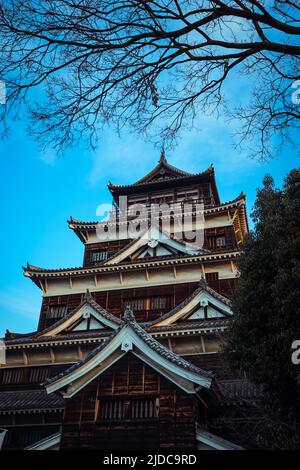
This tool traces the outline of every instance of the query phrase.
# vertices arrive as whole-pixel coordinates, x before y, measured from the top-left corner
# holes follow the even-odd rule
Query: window
[[[49,375],[50,370],[49,367],[19,367],[21,368],[4,369],[1,371],[0,369],[0,384],[4,385],[13,384],[19,384],[36,383],[43,382]]]
[[[217,281],[219,278],[219,273],[217,272],[213,272],[211,273],[206,273],[205,277],[207,282],[212,281]]]
[[[114,399],[108,398],[100,399],[100,404],[99,408],[98,421],[112,421],[135,420],[141,420],[154,419],[158,418],[159,410],[159,399],[151,397],[144,397],[140,398],[129,398],[131,399],[124,398]]]
[[[226,237],[224,236],[217,236],[216,241],[216,246],[218,247],[222,247],[226,246]]]
[[[5,384],[12,384],[21,383],[22,381],[23,369],[21,368],[17,368],[19,369],[8,369],[3,371],[2,379],[1,383],[4,385]]]
[[[151,309],[155,310],[164,309],[166,308],[167,300],[167,298],[165,297],[153,297],[151,300]]]
[[[96,251],[92,252],[92,262],[98,262],[106,260],[108,257],[108,251],[106,250],[99,250],[101,251]]]
[[[136,299],[129,299],[124,301],[125,306],[126,305],[129,305],[133,311],[138,311],[147,310],[147,299],[143,298],[138,298]]]
[[[219,236],[213,235],[208,235],[207,238],[207,247],[210,249],[214,249],[218,247],[225,247],[226,245],[226,239],[225,235],[217,235]]]
[[[154,297],[125,299],[124,301],[124,305],[129,305],[133,311],[133,312],[137,311],[152,310],[159,310],[168,308],[172,306],[171,303],[171,296],[156,296]]]
[[[30,369],[29,381],[30,383],[43,382],[48,376],[49,378],[49,368],[47,367],[34,367]]]
[[[60,304],[56,305],[53,305],[48,307],[46,318],[51,319],[57,319],[61,318],[66,315],[67,311],[67,304]]]

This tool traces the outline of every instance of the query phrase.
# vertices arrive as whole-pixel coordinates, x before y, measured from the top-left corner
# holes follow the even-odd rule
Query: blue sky
[[[85,220],[95,220],[97,205],[111,201],[106,185],[109,180],[116,183],[130,183],[138,179],[155,166],[159,157],[159,150],[136,136],[125,131],[120,138],[111,128],[103,131],[96,151],[89,151],[81,146],[58,157],[52,152],[41,152],[36,143],[26,133],[26,119],[20,122],[13,123],[10,137],[0,144],[1,174],[1,226],[0,338],[7,327],[10,331],[27,332],[36,330],[41,300],[41,291],[29,280],[23,277],[21,266],[28,262],[46,268],[81,266],[83,255],[83,245],[68,227],[66,221],[71,216]],[[214,162],[217,181],[222,201],[226,201],[236,197],[242,189],[247,195],[248,213],[253,205],[256,189],[260,186],[264,173],[272,173],[277,185],[281,185],[284,175],[292,168],[299,166],[299,158],[294,149],[286,149],[272,161],[262,164],[235,150],[233,144],[232,130],[229,123],[224,120],[199,116],[196,130],[184,132],[176,148],[167,152],[168,162],[190,172],[200,172]]]

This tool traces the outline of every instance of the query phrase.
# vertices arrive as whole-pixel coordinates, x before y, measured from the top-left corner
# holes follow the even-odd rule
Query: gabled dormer
[[[181,322],[187,322],[191,321],[215,319],[217,318],[224,319],[230,318],[232,315],[232,305],[230,300],[216,292],[215,290],[209,287],[204,279],[201,279],[199,286],[190,296],[170,311],[161,317],[147,324],[149,326],[155,327],[172,325]]]
[[[143,260],[154,257],[170,256],[174,257],[183,256],[196,256],[208,253],[208,251],[204,249],[199,249],[191,245],[184,243],[173,238],[168,234],[161,231],[156,225],[153,225],[143,233],[139,238],[135,239],[104,262],[104,265],[109,265],[121,263],[127,261],[134,261],[139,259]]]
[[[67,315],[49,327],[43,330],[38,333],[38,337],[55,336],[71,333],[76,333],[101,330],[116,330],[124,322],[103,308],[96,302],[92,298],[91,294],[87,291],[83,301],[73,310]]]
[[[210,389],[213,381],[213,375],[210,373],[201,369],[174,353],[168,348],[161,344],[136,322],[133,312],[127,307],[122,321],[122,325],[103,342],[93,350],[82,360],[74,364],[62,373],[57,376],[47,380],[45,384],[47,393],[59,392],[66,398],[72,397],[94,379],[105,372],[109,368],[127,354],[132,354],[189,394],[193,394],[198,392],[202,389]]]

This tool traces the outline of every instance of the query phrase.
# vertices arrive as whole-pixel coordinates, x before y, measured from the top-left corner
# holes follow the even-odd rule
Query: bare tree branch
[[[217,0],[119,0],[114,1],[78,0],[6,0],[5,4],[0,0],[0,42],[2,54],[0,66],[0,79],[5,82],[7,89],[7,105],[0,108],[4,129],[7,116],[17,117],[21,106],[25,105],[31,116],[31,131],[45,143],[61,148],[87,136],[91,144],[95,143],[99,126],[109,121],[119,129],[129,124],[142,133],[159,131],[160,138],[171,141],[185,125],[191,126],[198,111],[211,112],[223,104],[223,87],[238,74],[251,77],[254,84],[250,106],[238,106],[238,116],[242,124],[241,141],[259,134],[259,145],[255,151],[262,159],[271,155],[270,142],[278,133],[283,143],[299,125],[299,108],[291,102],[291,84],[299,78],[300,36],[299,1]],[[32,91],[37,88],[40,102],[32,102]]]

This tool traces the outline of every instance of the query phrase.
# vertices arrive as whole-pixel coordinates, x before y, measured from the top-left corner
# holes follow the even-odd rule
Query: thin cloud
[[[34,302],[28,295],[24,294],[20,296],[17,286],[13,293],[11,293],[0,291],[0,308],[13,313],[15,315],[32,320],[37,320],[39,313],[39,304]]]
[[[55,164],[58,157],[57,153],[54,150],[50,149],[45,149],[40,152],[40,160],[44,162],[47,165],[53,166]]]

